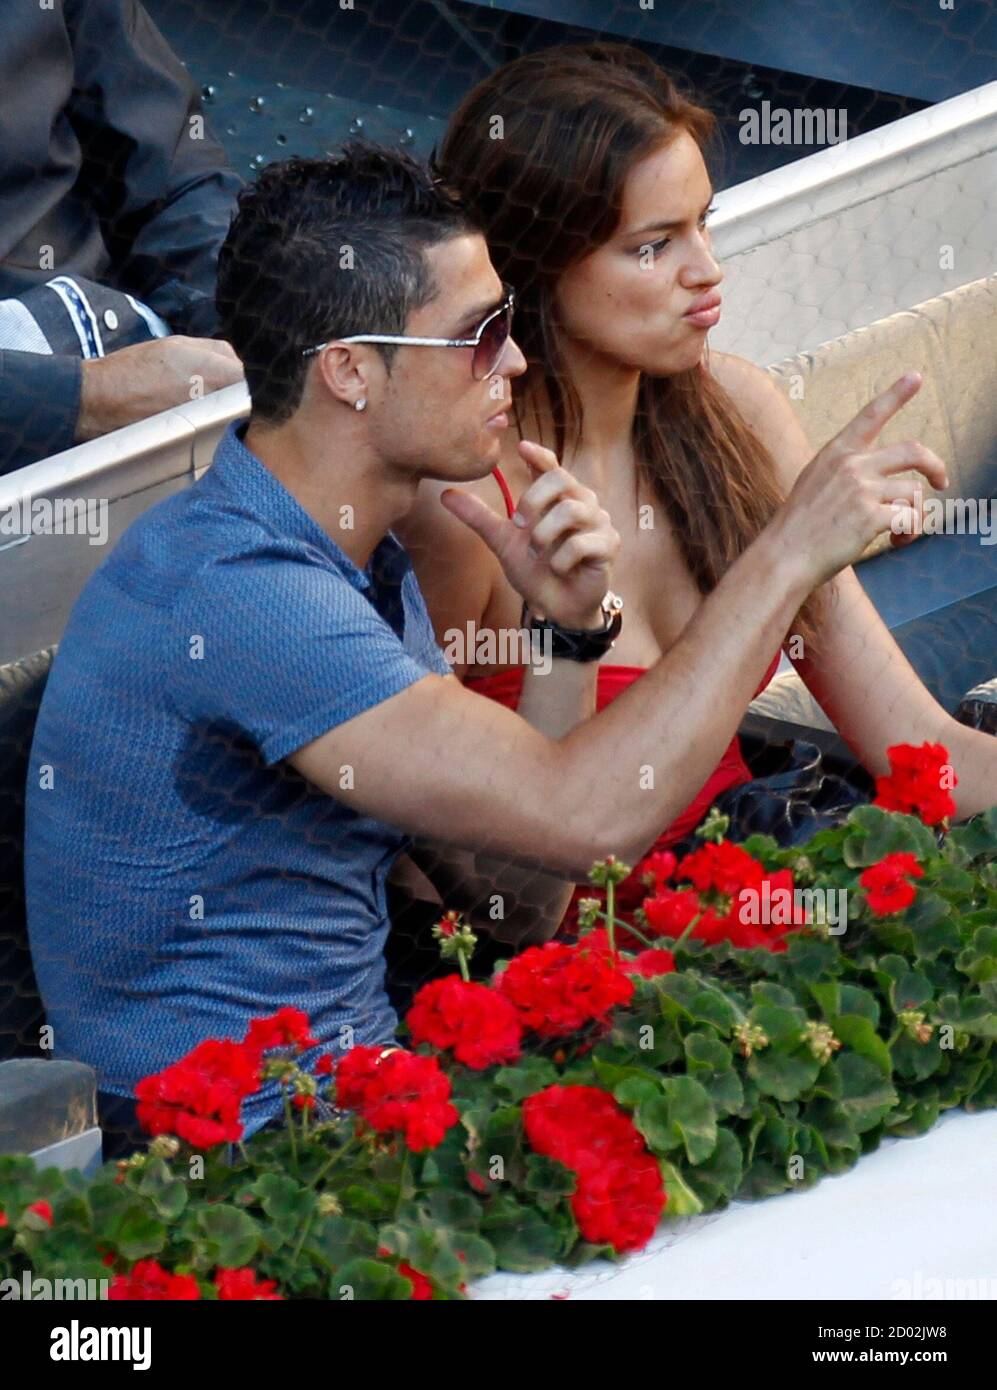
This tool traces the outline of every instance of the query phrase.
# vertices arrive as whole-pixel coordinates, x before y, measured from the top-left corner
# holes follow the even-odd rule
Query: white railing
[[[152,504],[190,484],[209,465],[215,446],[228,423],[249,411],[249,396],[244,384],[239,383],[177,408],[164,412],[4,476],[0,476],[0,586],[4,598],[0,611],[0,663],[17,659],[59,641],[69,613],[84,583],[128,525]],[[91,505],[92,527],[48,535],[35,528],[15,537],[3,521],[8,516],[21,523],[50,504],[67,504],[85,498]]]
[[[765,366],[994,272],[997,267],[997,80],[883,127],[834,145],[718,194],[713,222],[714,244],[725,271],[725,313],[710,339],[713,345]]]

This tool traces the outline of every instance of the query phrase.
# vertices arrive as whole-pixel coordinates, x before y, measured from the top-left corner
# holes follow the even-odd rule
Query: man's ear
[[[332,342],[319,353],[316,370],[326,388],[335,399],[353,408],[357,400],[368,396],[374,372],[370,351],[361,345]]]

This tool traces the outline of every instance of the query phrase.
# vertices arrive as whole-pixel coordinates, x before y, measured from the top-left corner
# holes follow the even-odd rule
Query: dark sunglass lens
[[[476,347],[472,361],[472,368],[475,378],[480,380],[492,375],[497,367],[510,334],[511,322],[511,309],[507,309],[494,317],[488,322]]]

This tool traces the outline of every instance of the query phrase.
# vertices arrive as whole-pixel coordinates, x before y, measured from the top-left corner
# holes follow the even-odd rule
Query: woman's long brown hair
[[[436,164],[440,175],[457,188],[468,211],[483,230],[497,273],[517,290],[515,338],[545,388],[555,432],[554,449],[563,458],[568,429],[579,439],[582,405],[565,365],[554,303],[555,288],[562,273],[610,239],[620,222],[625,180],[633,165],[686,130],[709,160],[717,132],[714,115],[682,94],[667,73],[641,51],[624,44],[563,45],[520,57],[492,73],[468,94],[451,120]],[[700,591],[706,595],[770,519],[782,499],[771,455],[709,370],[699,367],[667,376],[641,376],[633,435],[635,455],[656,500],[671,521],[680,551]],[[810,649],[817,615],[818,596],[810,595],[792,627]]]

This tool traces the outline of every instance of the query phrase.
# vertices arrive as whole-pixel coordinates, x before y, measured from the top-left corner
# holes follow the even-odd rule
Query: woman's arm
[[[396,529],[412,560],[442,650],[460,655],[453,638],[460,633],[465,647],[469,624],[474,632],[494,630],[502,623],[501,603],[494,597],[509,587],[489,546],[441,504],[440,495],[447,483],[421,482],[417,506]],[[551,938],[560,924],[575,885],[569,880],[480,851],[459,850],[440,841],[421,840],[412,845],[408,856],[440,895],[445,907],[461,910],[496,939],[523,945]],[[546,673],[527,665],[518,712],[530,725],[551,738],[559,738],[595,712],[596,663],[553,662]],[[498,486],[491,477],[464,487],[492,505],[498,497]],[[411,870],[400,859],[395,881],[412,889]],[[458,660],[452,669],[462,681],[474,670],[473,661]]]
[[[826,584],[827,603],[819,634],[819,648],[794,661],[794,666],[824,711],[861,762],[874,775],[888,772],[887,747],[900,743],[938,742],[947,748],[959,782],[954,793],[960,819],[997,805],[997,738],[959,724],[933,698],[914,671],[859,582],[850,566]],[[769,375],[746,360],[724,354],[712,354],[711,368],[772,454],[785,493],[815,452],[791,405]]]

